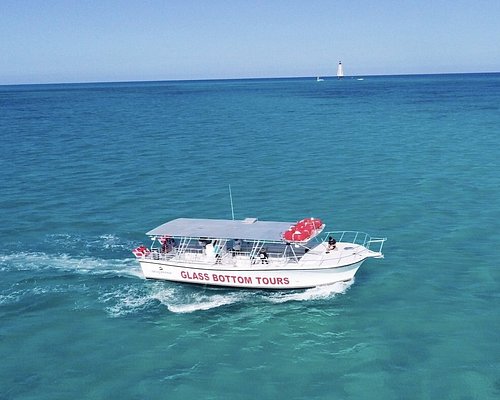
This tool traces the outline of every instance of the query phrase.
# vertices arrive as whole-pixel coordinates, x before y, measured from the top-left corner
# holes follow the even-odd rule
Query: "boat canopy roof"
[[[150,236],[164,236],[204,238],[221,239],[232,239],[270,241],[282,241],[282,234],[295,223],[291,222],[259,221],[255,218],[247,218],[243,220],[200,219],[184,218],[179,218],[174,220],[167,222],[146,233]]]

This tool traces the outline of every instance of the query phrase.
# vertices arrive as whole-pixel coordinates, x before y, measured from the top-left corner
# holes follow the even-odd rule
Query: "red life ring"
[[[290,241],[292,240],[293,232],[292,230],[289,230],[285,231],[283,236],[285,240]]]
[[[305,218],[299,221],[294,225],[291,226],[288,230],[283,233],[283,239],[289,241],[305,241],[309,239],[316,233],[315,231],[323,226],[323,222],[319,219],[312,217],[308,218]]]
[[[311,218],[311,221],[313,225],[315,228],[316,229],[320,229],[323,224],[323,222],[319,219]]]
[[[132,252],[137,258],[149,255],[151,252],[146,246],[142,245],[136,248],[137,249],[132,250]]]
[[[302,229],[301,241],[305,241],[309,239],[311,236],[311,231],[307,230],[309,229],[304,229],[303,231]]]
[[[300,240],[299,237],[301,234],[302,233],[298,230],[297,230],[293,232],[292,236],[292,240],[296,241]]]

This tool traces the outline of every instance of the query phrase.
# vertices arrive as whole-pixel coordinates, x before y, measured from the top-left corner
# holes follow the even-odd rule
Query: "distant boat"
[[[325,80],[319,77],[317,77],[316,81],[319,82],[321,82]]]
[[[338,79],[342,79],[344,77],[344,73],[343,68],[341,61],[340,60],[338,65],[337,72],[337,77]]]

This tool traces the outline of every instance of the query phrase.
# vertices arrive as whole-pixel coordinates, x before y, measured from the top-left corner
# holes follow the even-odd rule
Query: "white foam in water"
[[[125,286],[101,296],[99,300],[105,303],[116,302],[106,308],[107,312],[114,317],[118,317],[137,312],[159,302],[170,311],[176,313],[189,313],[201,310],[206,310],[234,303],[240,301],[240,296],[234,293],[227,295],[213,294],[200,294],[196,292],[186,293],[184,286],[172,287],[165,287],[164,283],[160,282],[151,286]]]
[[[198,311],[204,311],[233,304],[244,303],[252,304],[255,300],[273,303],[284,303],[292,301],[307,301],[331,299],[336,295],[345,293],[355,280],[308,289],[302,291],[271,293],[265,293],[259,292],[258,296],[254,291],[238,291],[238,290],[223,292],[217,290],[187,287],[181,284],[167,287],[165,282],[156,282],[152,284],[135,286],[128,285],[100,297],[100,301],[107,303],[114,302],[116,303],[105,308],[112,317],[122,316],[140,311],[159,302],[171,312],[176,313],[190,313]]]
[[[125,241],[113,234],[105,234],[98,237],[89,237],[72,234],[51,234],[46,237],[47,243],[54,244],[63,247],[73,246],[77,248],[107,250],[126,250],[128,251],[136,247],[136,243],[129,241]]]
[[[231,293],[222,295],[221,294],[207,295],[208,294],[200,295],[193,295],[191,301],[186,303],[180,304],[175,304],[171,303],[167,305],[168,310],[175,313],[189,313],[202,310],[207,310],[223,306],[237,303],[243,301],[243,296],[239,295],[236,293]]]
[[[31,270],[36,271],[50,269],[56,269],[66,271],[74,271],[79,273],[102,274],[114,273],[118,275],[129,275],[143,277],[142,273],[138,264],[132,258],[126,259],[103,259],[91,257],[73,257],[66,254],[61,254],[51,255],[41,252],[20,252],[6,255],[0,255],[0,271],[6,271],[15,270],[22,271]]]
[[[126,285],[128,286],[123,286],[118,289],[100,296],[99,301],[105,303],[116,302],[105,309],[111,316],[116,317],[127,315],[144,309],[156,301],[160,301],[162,303],[173,295],[173,289],[169,288],[165,288],[162,290],[145,291],[143,287],[132,286]]]
[[[0,305],[8,304],[10,303],[14,303],[18,302],[21,297],[22,294],[18,291],[15,292],[6,294],[1,294],[0,292]]]
[[[27,297],[38,296],[49,293],[65,293],[68,288],[58,285],[50,287],[42,287],[38,286],[18,289],[12,289],[17,287],[15,285],[10,288],[10,292],[5,292],[4,294],[0,294],[0,305],[9,304],[13,304],[17,303],[23,299]]]
[[[176,313],[188,313],[206,310],[228,305],[246,302],[250,299],[256,299],[273,303],[283,303],[293,301],[304,301],[321,300],[333,298],[335,295],[345,293],[348,288],[353,284],[354,280],[346,282],[340,282],[332,284],[299,291],[262,294],[256,297],[255,292],[243,291],[233,291],[222,294],[215,291],[212,293],[205,291],[202,294],[196,293],[181,298],[173,297],[166,298],[161,302],[166,305],[169,311]],[[170,292],[170,295],[175,295],[175,292]],[[178,290],[181,291],[181,285]]]
[[[325,285],[303,290],[305,291],[287,293],[282,292],[269,296],[269,301],[276,303],[283,303],[291,301],[306,301],[328,299],[333,297],[338,294],[343,294],[354,283],[354,279],[346,282],[339,282],[329,285]]]
[[[99,300],[104,303],[115,303],[106,307],[107,312],[114,317],[122,316],[140,311],[159,302],[169,311],[175,313],[190,313],[198,311],[203,311],[224,306],[239,303],[248,300],[249,296],[254,295],[253,292],[234,291],[222,293],[214,289],[193,288],[182,285],[168,286],[166,282],[151,282],[146,285],[123,286],[118,289],[100,296]]]
[[[121,239],[114,235],[110,234],[108,235],[101,235],[99,238],[99,244],[106,249],[126,249],[130,250],[130,249],[134,248],[132,243],[123,243]]]

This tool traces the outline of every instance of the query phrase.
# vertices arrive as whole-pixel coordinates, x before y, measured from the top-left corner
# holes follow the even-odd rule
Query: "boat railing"
[[[327,242],[330,236],[334,237],[337,242],[346,242],[355,244],[360,245],[371,251],[375,253],[380,253],[380,256],[382,256],[382,249],[385,242],[388,238],[378,238],[369,236],[367,233],[358,231],[332,231],[326,233],[323,237],[323,241]]]
[[[174,247],[168,252],[162,252],[162,248],[152,247],[151,253],[143,258],[158,260],[168,260],[204,264],[211,261],[227,265],[235,264],[252,266],[260,264],[284,265],[297,263],[316,264],[319,259],[311,260],[302,258],[306,251],[316,251],[313,249],[309,250],[309,246],[290,244],[283,248],[283,244],[275,246],[269,243],[254,242],[253,245],[237,251],[225,247],[218,262],[216,258],[211,259],[206,253],[204,249],[190,243],[180,243],[178,247]],[[356,245],[355,253],[349,252],[342,252],[338,254],[338,263],[341,264],[343,260],[356,254],[363,256],[379,258],[383,257],[382,251],[386,238],[372,237],[361,231],[330,231],[314,239],[314,241],[326,244],[330,236],[334,237],[338,243],[351,243]],[[261,248],[266,250],[266,256],[262,257],[260,253]],[[332,254],[327,258],[331,260],[337,258]],[[327,259],[321,257],[320,264]]]
[[[370,239],[367,243],[366,247],[370,250],[380,254],[380,257],[383,257],[382,249],[384,244],[387,239],[388,238],[370,238]]]
[[[179,258],[180,255],[185,253],[180,251],[176,248],[175,247],[173,248],[167,252],[160,250],[162,249],[156,248],[152,248],[151,251],[145,258],[157,260],[168,260],[174,258]],[[201,253],[201,250],[198,252]]]
[[[253,248],[246,251],[233,251],[228,249],[222,252],[220,260],[220,264],[224,265],[228,265],[236,263],[250,267],[262,264],[285,264],[289,262],[297,262],[301,259],[276,251],[267,251],[267,257],[261,257]],[[175,248],[167,253],[163,252],[157,248],[152,248],[150,253],[143,257],[147,259],[167,261],[168,260],[204,264],[211,261],[205,253],[202,249],[191,247],[179,250]],[[211,262],[217,263],[216,257]]]

